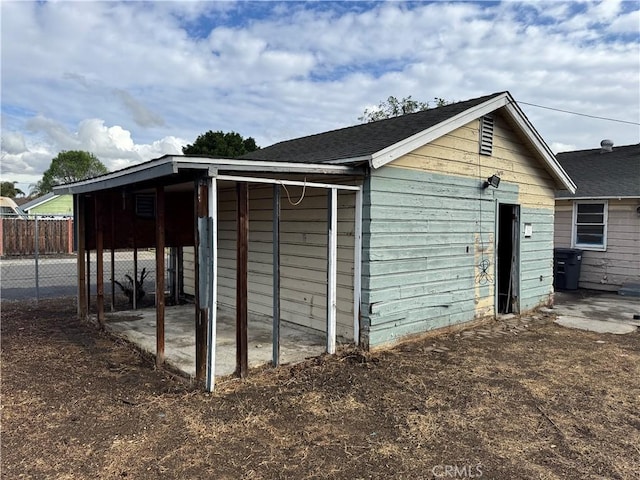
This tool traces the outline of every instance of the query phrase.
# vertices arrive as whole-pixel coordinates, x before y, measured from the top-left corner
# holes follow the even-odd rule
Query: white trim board
[[[370,163],[372,168],[377,169],[475,120],[502,108],[528,139],[555,179],[573,194],[576,190],[576,186],[558,162],[550,149],[539,134],[531,124],[510,94],[505,92],[481,104],[475,106],[434,126],[383,149],[373,154]]]

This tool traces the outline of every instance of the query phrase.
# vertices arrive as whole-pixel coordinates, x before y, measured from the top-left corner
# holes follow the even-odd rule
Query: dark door
[[[507,204],[499,204],[497,232],[497,283],[498,293],[497,297],[498,305],[497,313],[501,314],[512,313],[519,313],[519,253],[520,249],[519,240],[519,217],[520,209],[519,205]]]

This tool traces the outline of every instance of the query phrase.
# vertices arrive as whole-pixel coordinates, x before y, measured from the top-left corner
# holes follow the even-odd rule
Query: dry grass
[[[2,304],[2,478],[205,478],[230,479],[305,478],[434,478],[434,467],[442,465],[481,466],[484,479],[545,479],[568,478],[619,479],[640,478],[640,333],[623,336],[601,335],[565,329],[543,320],[505,335],[428,337],[370,354],[347,348],[334,357],[321,357],[300,365],[254,371],[247,381],[225,380],[213,395],[201,393],[170,373],[155,370],[151,361],[127,344],[76,321],[72,302],[41,302],[41,306],[6,303]]]

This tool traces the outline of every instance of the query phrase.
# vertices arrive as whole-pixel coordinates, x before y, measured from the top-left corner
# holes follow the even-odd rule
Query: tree
[[[25,193],[14,185],[18,182],[2,181],[0,184],[0,196],[12,198],[23,195]]]
[[[198,136],[194,143],[186,146],[182,150],[184,154],[201,155],[219,157],[234,158],[259,149],[254,139],[251,137],[244,139],[240,134],[233,132],[225,133],[221,131],[212,132],[211,130]]]
[[[357,119],[363,123],[367,123],[398,116],[417,112],[446,105],[450,103],[439,97],[434,97],[435,107],[430,107],[428,102],[424,102],[413,100],[411,96],[405,97],[400,100],[391,95],[386,101],[380,102],[378,106],[371,109],[365,109],[363,115]]]
[[[83,180],[107,173],[108,169],[94,154],[84,151],[62,151],[53,159],[48,169],[44,172],[43,177],[40,181],[36,183],[32,191],[32,195],[43,195],[51,191],[57,185]]]

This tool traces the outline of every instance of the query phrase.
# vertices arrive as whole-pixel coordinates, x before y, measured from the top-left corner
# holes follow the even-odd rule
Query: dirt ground
[[[640,333],[618,336],[582,332],[553,325],[551,316],[543,314],[445,336],[422,338],[387,350],[364,354],[345,348],[337,356],[312,359],[303,364],[251,372],[249,380],[223,379],[214,394],[205,394],[169,372],[154,370],[153,362],[128,344],[75,319],[73,299],[32,303],[2,302],[1,478],[262,479],[274,478],[401,479],[464,478],[501,479],[640,479]]]

